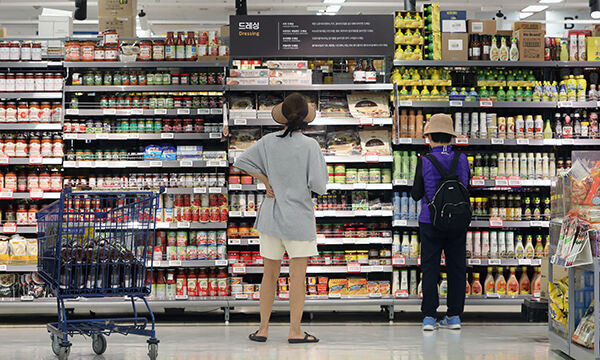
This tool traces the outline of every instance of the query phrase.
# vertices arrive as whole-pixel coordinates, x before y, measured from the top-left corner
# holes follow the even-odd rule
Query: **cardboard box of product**
[[[268,77],[269,75],[269,70],[267,69],[230,69],[229,72],[229,77],[253,78],[254,77]]]
[[[430,6],[431,12],[431,27],[430,31],[435,32],[441,32],[440,25],[441,25],[440,12],[440,4],[438,3],[434,3],[430,4],[422,4],[422,6],[421,11],[425,13],[425,9]]]
[[[445,11],[440,11],[440,16],[441,20],[465,20],[467,19],[466,14],[467,16],[466,11],[462,10],[449,10]]]
[[[303,78],[269,78],[269,84],[272,85],[311,85],[312,83],[312,77],[307,79]]]
[[[467,24],[466,20],[441,20],[441,28],[442,32],[447,33],[466,33],[467,31]]]
[[[137,0],[98,0],[98,17],[124,17],[128,18],[131,17],[135,18],[137,14]]]
[[[451,60],[464,61],[468,60],[468,34],[464,33],[442,33],[442,60]]]
[[[230,77],[226,80],[227,85],[268,85],[269,83],[269,78],[267,77],[250,78],[234,77],[235,78]]]
[[[471,34],[481,34],[492,35],[496,34],[497,28],[496,30],[497,23],[496,25],[496,20],[467,20],[468,28],[468,32]]]
[[[587,60],[590,61],[600,61],[600,37],[588,37],[586,38],[587,44]]]
[[[308,69],[308,61],[303,61],[297,60],[299,61],[289,60],[270,60],[266,62],[266,64],[269,69]]]
[[[290,79],[312,79],[312,70],[269,70],[269,77],[273,78]]]
[[[519,53],[519,61],[544,61],[545,32],[542,30],[519,29],[513,33],[513,37],[517,38]]]
[[[120,18],[111,16],[109,17],[99,17],[98,22],[98,28],[99,34],[106,30],[111,29],[116,30],[120,38],[132,38],[136,37],[136,20],[135,16],[126,18],[126,17]]]
[[[516,31],[520,29],[535,30],[543,30],[543,24],[539,22],[521,22],[517,21],[512,24],[512,31]]]

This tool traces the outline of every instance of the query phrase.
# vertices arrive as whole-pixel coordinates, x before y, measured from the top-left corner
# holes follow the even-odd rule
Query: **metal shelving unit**
[[[176,188],[169,188],[165,189],[165,194],[200,194],[207,193],[216,194],[227,193],[227,188],[225,187],[180,187]]]
[[[588,61],[513,61],[468,61],[428,60],[417,60],[413,61],[401,60],[394,60],[393,65],[398,66],[425,67],[513,67],[536,68],[569,67],[600,67],[600,62]]]
[[[220,108],[204,108],[192,109],[188,108],[166,109],[123,109],[119,108],[101,109],[82,108],[82,109],[65,109],[65,115],[70,116],[108,116],[112,115],[119,116],[136,116],[143,115],[147,116],[162,115],[222,115],[224,111]]]
[[[150,161],[137,161],[125,160],[123,161],[65,161],[63,165],[66,168],[96,168],[100,167],[115,168],[198,168],[221,167],[227,167],[227,161],[223,161],[187,160],[168,160],[160,161],[162,160]]]
[[[156,230],[169,229],[191,230],[200,229],[227,229],[227,222],[205,222],[207,223],[199,222],[186,222],[174,223],[156,222]]]
[[[113,86],[105,85],[93,86],[73,85],[69,85],[64,87],[65,92],[69,93],[80,92],[138,92],[142,91],[155,92],[202,92],[207,91],[222,92],[226,90],[226,87],[222,85],[145,85],[139,86],[135,85],[121,86]]]
[[[339,125],[350,125],[354,126],[365,125],[392,125],[392,118],[371,118],[333,117],[317,117],[310,125],[316,126]],[[231,118],[230,116],[229,123],[230,125],[243,126],[274,126],[278,124],[271,118],[261,118],[239,117]]]
[[[41,159],[41,163],[38,164],[37,161],[31,160],[29,159],[31,158],[9,158],[9,165],[38,165],[43,164],[44,165],[58,165],[63,163],[63,159],[61,158],[43,158]],[[33,163],[36,162],[35,164]]]
[[[589,146],[600,145],[600,139],[486,139],[468,138],[468,144],[460,144],[460,146],[477,145],[482,146],[486,145],[495,146],[513,146],[517,145],[532,146]],[[393,145],[426,145],[424,138],[402,138],[393,140]]]
[[[107,140],[114,141],[137,140],[212,140],[210,139],[219,140],[223,139],[221,133],[123,133],[119,134],[113,133],[92,133],[88,134],[68,133],[63,135],[63,140],[80,140],[84,141],[91,140]]]
[[[58,131],[62,130],[62,123],[2,123],[0,126],[0,131]]]
[[[113,61],[115,62],[107,61],[90,61],[70,62],[66,61],[63,63],[65,68],[191,68],[214,67],[225,67],[229,65],[229,61],[145,61],[127,62]]]
[[[307,273],[311,274],[326,273],[348,274],[357,273],[367,273],[382,272],[386,273],[392,272],[393,269],[391,265],[375,266],[370,266],[366,265],[357,267],[355,271],[349,271],[349,267],[353,265],[345,266],[313,266],[309,265],[307,268]],[[246,269],[246,274],[261,274],[264,272],[264,268],[261,266],[247,266]],[[289,266],[281,266],[281,273],[289,273]],[[232,268],[230,268],[228,273],[232,273]]]
[[[340,90],[348,91],[357,90],[386,90],[390,91],[394,89],[392,83],[358,84],[349,83],[347,84],[323,84],[301,85],[229,85],[227,91],[317,91]]]
[[[0,99],[62,99],[62,92],[0,92]]]

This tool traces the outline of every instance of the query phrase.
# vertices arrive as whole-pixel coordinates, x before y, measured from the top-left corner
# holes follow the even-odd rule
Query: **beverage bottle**
[[[525,249],[523,245],[522,239],[522,235],[517,235],[516,239],[515,248],[515,256],[517,259],[521,259],[525,258]]]
[[[512,231],[507,231],[506,234],[505,242],[506,246],[506,258],[511,258],[509,259],[515,258],[515,245],[514,232]]]
[[[409,290],[409,294],[412,295],[416,295],[418,294],[417,283],[417,270],[415,269],[411,270],[410,271],[410,275]]]
[[[457,111],[454,115],[454,128],[455,132],[459,135],[462,135],[463,133],[462,120],[462,113],[458,112]]]
[[[519,139],[523,139],[525,134],[525,123],[523,119],[522,115],[518,115],[515,120],[515,138]]]
[[[409,152],[407,151],[403,151],[402,154],[402,179],[409,179],[413,177],[414,175],[410,173],[410,163]]]
[[[471,294],[474,295],[482,295],[482,287],[479,278],[479,273],[473,273],[473,281],[471,287]]]
[[[565,138],[570,139],[568,138],[573,138],[573,126],[571,117],[567,114],[563,114],[564,122],[562,129],[562,137]]]
[[[510,295],[518,295],[519,293],[519,283],[517,279],[515,274],[516,272],[516,268],[514,267],[510,267],[510,274],[507,283],[507,294]]]
[[[533,240],[532,235],[527,235],[526,240],[525,250],[525,254],[526,258],[531,259],[533,259],[535,255],[535,249],[533,245]]]
[[[409,137],[414,138],[416,134],[416,118],[414,109],[409,111],[408,120],[408,129]]]
[[[506,281],[503,274],[503,269],[502,267],[498,267],[498,269],[495,281],[495,293],[498,295],[506,295]]]
[[[506,42],[506,38],[502,36],[501,41],[501,45],[499,51],[499,60],[502,61],[508,61],[509,59],[509,49]]]
[[[535,274],[534,279],[531,284],[531,291],[533,295],[534,298],[538,299],[540,298],[541,286],[541,267],[536,267],[535,270]]]
[[[512,176],[513,174],[513,161],[512,154],[510,153],[506,153],[505,162],[505,167],[504,176]]]
[[[181,61],[185,60],[185,42],[184,37],[185,33],[183,32],[178,32],[177,34],[177,38],[175,44],[176,60],[181,60]]]
[[[411,235],[409,258],[415,260],[419,256],[420,250],[420,246],[418,240],[418,236],[416,232],[412,232]]]
[[[508,90],[506,92],[506,101],[514,101],[516,100],[516,96],[515,92],[512,88],[512,86],[509,86]]]
[[[527,274],[527,268],[528,267],[524,266],[522,268],[522,272],[521,277],[519,281],[519,294],[523,295],[527,295],[531,293],[531,284],[529,278]]]
[[[497,259],[498,257],[498,232],[496,231],[490,231],[490,253],[489,258],[492,259]]]
[[[506,170],[505,166],[506,162],[505,161],[505,157],[504,153],[499,153],[498,156],[498,164],[497,169],[498,167],[497,174],[499,176],[505,176],[506,174]]]
[[[550,199],[549,197],[545,197],[544,199],[543,214],[543,218],[548,221],[549,220],[551,219],[551,210]]]
[[[534,138],[535,128],[535,124],[532,115],[527,115],[525,121],[525,138],[529,139],[533,139]]]
[[[353,80],[355,84],[360,84],[365,83],[366,75],[365,69],[363,67],[363,60],[361,59],[357,59],[356,61],[356,65],[354,69],[353,76]]]
[[[515,101],[520,102],[524,101],[524,95],[523,91],[520,86],[518,86],[516,91],[515,92]]]
[[[587,82],[584,77],[583,75],[578,75],[577,78],[576,82],[577,90],[577,101],[581,102],[585,102],[586,100],[586,94]]]
[[[401,170],[402,168],[402,159],[401,152],[395,150],[393,153],[393,179],[396,180],[403,179]]]
[[[408,279],[408,270],[401,270],[401,271],[400,290],[408,292],[409,288]]]
[[[511,45],[509,53],[509,60],[512,61],[518,61],[519,59],[519,51],[517,47],[517,39],[516,37],[512,37],[511,40]]]
[[[447,276],[445,272],[444,272],[442,273],[441,274],[442,280],[441,280],[439,288],[440,288],[440,292],[439,290],[440,296],[447,296],[448,290],[447,280]]]
[[[548,179],[550,178],[549,165],[549,158],[547,153],[544,153],[542,159],[542,178],[544,179]]]
[[[546,238],[543,250],[543,257],[547,257],[548,255],[548,250],[550,239],[550,235],[546,235]]]
[[[520,167],[519,165],[520,161],[519,154],[517,153],[513,153],[513,158],[512,156],[513,163],[512,176],[520,176]]]
[[[424,119],[423,116],[422,110],[419,109],[417,112],[416,119],[416,138],[422,138],[423,134]]]
[[[404,192],[402,193],[401,202],[400,215],[401,219],[408,219],[408,197],[406,192]]]
[[[515,137],[515,121],[513,117],[508,117],[506,123],[506,138],[509,139],[514,139]]]
[[[165,42],[165,60],[169,61],[173,61],[176,60],[176,52],[175,43],[174,32],[167,32],[167,36]]]
[[[506,137],[506,118],[504,117],[498,117],[497,120],[497,134],[498,138],[503,139],[507,138]]]
[[[519,169],[517,169],[513,168],[513,172],[515,176],[519,176],[523,179],[527,179],[527,158],[525,153],[520,153],[519,162]]]
[[[535,252],[535,258],[542,258],[544,249],[542,242],[542,236],[540,235],[536,235],[536,240],[535,249],[534,254]]]
[[[487,275],[484,284],[485,293],[486,295],[491,294],[495,294],[495,282],[493,276],[493,268],[491,267],[487,267]]]
[[[367,61],[367,65],[365,69],[365,82],[368,83],[375,83],[377,79],[377,73],[375,68],[373,64],[373,60],[372,59],[368,59]]]
[[[477,137],[479,133],[479,120],[478,122],[479,117],[477,112],[473,112],[471,115],[471,120],[470,137],[477,138]]]

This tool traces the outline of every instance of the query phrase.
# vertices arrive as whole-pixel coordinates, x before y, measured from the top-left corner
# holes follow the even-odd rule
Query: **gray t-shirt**
[[[260,208],[255,224],[255,229],[262,233],[286,240],[310,241],[316,239],[316,224],[314,212],[314,205],[311,198],[311,191],[321,195],[326,193],[326,187],[328,180],[328,172],[325,160],[317,141],[298,132],[284,138],[276,137],[284,132],[280,131],[264,136],[236,159],[234,166],[243,171],[247,171],[266,175],[275,194],[275,198],[265,198]]]

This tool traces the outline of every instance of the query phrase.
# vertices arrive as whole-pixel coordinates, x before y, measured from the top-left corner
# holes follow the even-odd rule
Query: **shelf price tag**
[[[244,217],[256,217],[256,211],[244,211],[243,213]]]
[[[174,137],[174,133],[161,133],[161,139],[173,139]]]
[[[504,145],[504,139],[492,138],[491,140],[491,144],[494,145]]]
[[[95,136],[96,139],[107,139],[109,138],[109,134],[107,133],[97,133]]]
[[[202,109],[197,109],[197,114],[200,115],[206,115],[210,114],[210,109],[200,108]]]
[[[370,163],[378,163],[379,161],[379,155],[375,154],[371,154],[367,153],[365,156],[365,162]]]
[[[177,109],[176,113],[178,114],[176,115],[189,115],[190,113],[190,109]]]
[[[480,100],[479,105],[481,107],[485,107],[489,108],[493,107],[493,102],[490,100]]]
[[[30,190],[30,191],[29,195],[30,199],[43,199],[44,197],[44,191],[39,189],[34,189],[36,190]]]
[[[380,293],[370,293],[369,296],[371,298],[381,298],[382,296],[382,294]]]
[[[140,138],[140,134],[138,133],[129,133],[128,135],[127,133],[127,138],[130,139],[138,139]]]
[[[571,101],[559,101],[558,103],[558,107],[561,108],[569,107],[573,107],[573,102]]]
[[[234,263],[232,267],[232,273],[235,274],[241,275],[246,274],[246,265],[242,263]]]
[[[481,265],[481,259],[467,259],[467,264],[470,265]]]
[[[15,223],[5,223],[3,226],[3,233],[6,234],[15,234],[17,231],[17,227]]]
[[[543,221],[535,220],[537,221],[530,221],[529,225],[531,226],[529,227],[543,227]]]
[[[177,228],[190,228],[190,222],[180,222],[178,223],[177,224]]]
[[[242,212],[240,211],[230,211],[229,214],[230,217],[242,217]]]
[[[247,294],[236,294],[235,297],[236,300],[248,300],[248,298],[249,298]]]
[[[162,167],[163,163],[162,161],[150,161],[150,166],[153,167]]]
[[[531,259],[531,265],[534,266],[541,266],[542,259]]]
[[[374,122],[373,118],[369,118],[363,117],[365,118],[360,117],[362,118],[359,118],[359,125],[373,125],[374,123]]]
[[[43,162],[43,158],[41,157],[29,157],[29,165],[41,165]]]
[[[21,296],[20,300],[22,301],[29,302],[33,301],[34,299],[34,297],[30,295],[25,295],[27,296]]]
[[[408,185],[408,180],[406,179],[399,179],[397,180],[393,180],[393,185],[401,186],[405,186]]]
[[[399,266],[407,265],[406,264],[406,259],[404,255],[400,254],[401,255],[396,255],[392,257],[392,265]]]
[[[66,140],[76,140],[77,138],[77,134],[71,133],[66,133],[63,135],[63,139]]]
[[[260,241],[259,238],[249,238],[248,241],[248,245],[260,245]]]
[[[350,273],[360,273],[361,271],[361,265],[359,264],[347,264],[347,272]]]
[[[215,260],[215,266],[227,266],[228,264],[228,260],[224,259],[219,259],[221,260]]]
[[[79,109],[66,109],[65,112],[66,115],[79,115]]]
[[[241,245],[241,240],[239,239],[230,239],[232,238],[228,239],[228,244],[231,245]]]
[[[409,295],[408,290],[403,289],[399,289],[401,290],[397,290],[394,294],[394,297],[398,299],[408,299],[409,297]]]
[[[260,183],[256,185],[257,190],[266,190],[266,185],[262,183]]]
[[[574,145],[574,140],[572,139],[562,139],[561,142],[562,145]]]
[[[213,108],[215,109],[210,109],[210,114],[215,115],[223,114],[222,113],[222,109],[220,108]]]
[[[166,115],[167,113],[167,109],[154,109],[154,114],[157,115]]]
[[[241,184],[229,184],[229,189],[232,190],[242,190],[242,188],[243,188]]]
[[[118,115],[127,116],[132,114],[131,109],[119,109],[118,111]]]
[[[221,133],[210,133],[209,135],[209,139],[220,139],[222,138]]]
[[[412,138],[399,138],[398,141],[399,144],[412,144]]]
[[[169,261],[169,267],[180,267],[182,264],[181,260],[173,260]]]
[[[222,191],[220,187],[211,187],[207,190],[209,190],[209,193],[214,194],[220,194]]]
[[[0,199],[13,199],[13,190],[11,189],[1,189],[0,192]]]
[[[193,167],[193,161],[191,160],[181,160],[180,162],[180,166],[183,167]]]
[[[194,187],[193,190],[194,194],[203,194],[207,193],[207,190],[209,190],[205,187]]]
[[[471,185],[474,187],[484,187],[485,185],[485,179],[482,177],[476,176],[478,177],[473,177],[471,181]]]
[[[384,271],[384,267],[380,265],[375,265],[377,266],[371,266],[371,272],[382,272]]]
[[[522,186],[522,181],[520,177],[516,176],[511,176],[508,181],[509,182],[509,186],[514,187],[518,187]]]
[[[496,177],[495,180],[495,186],[498,187],[507,187],[509,186],[508,179],[505,177]]]
[[[413,106],[413,102],[410,100],[403,100],[399,101],[399,106],[402,107],[411,107]]]
[[[408,225],[408,221],[406,220],[394,220],[393,222],[393,226],[406,226]]]
[[[449,101],[449,106],[452,107],[462,107],[463,105],[463,101]]]
[[[353,189],[365,189],[367,188],[367,184],[363,183],[356,183],[354,184],[353,185]]]
[[[116,109],[103,109],[103,115],[116,115]]]
[[[327,296],[331,299],[341,299],[341,293],[331,293]]]
[[[225,161],[212,160],[208,160],[206,163],[206,166],[209,167],[218,167],[225,166]]]
[[[516,139],[517,146],[518,145],[529,145],[530,143],[529,139]]]
[[[260,292],[253,292],[252,295],[252,300],[260,300]]]
[[[469,145],[469,138],[466,136],[463,135],[458,137],[455,140],[455,144],[458,145],[462,145],[466,146]]]
[[[531,265],[531,259],[518,259],[518,265]]]
[[[243,118],[244,119],[240,118],[237,118],[239,119],[234,119],[233,121],[234,125],[247,125],[247,119]]]
[[[492,228],[502,228],[503,226],[503,221],[501,217],[491,217],[489,220],[489,226]]]
[[[1,156],[0,159],[0,165],[9,165],[9,163],[10,161],[8,156]]]
[[[131,109],[131,114],[134,115],[143,115],[143,109]]]
[[[0,271],[7,271],[7,265],[0,265]]]
[[[489,259],[488,262],[489,265],[501,265],[501,259]]]

